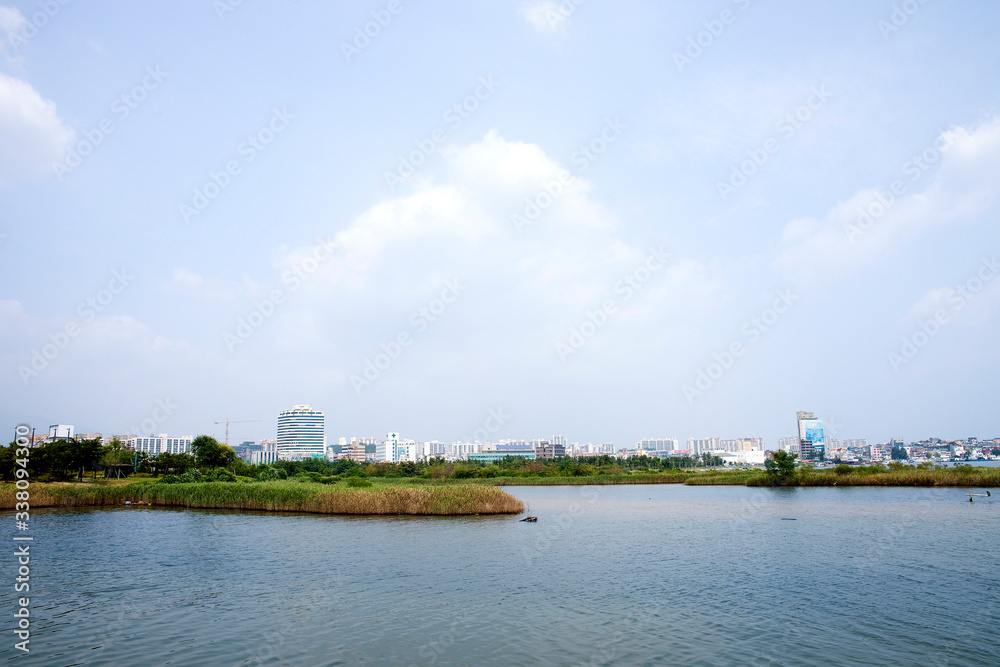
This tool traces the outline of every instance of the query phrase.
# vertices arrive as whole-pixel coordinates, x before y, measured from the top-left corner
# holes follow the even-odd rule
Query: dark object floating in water
[[[781,518],[781,520],[790,521],[798,520],[795,518]]]
[[[538,518],[538,517],[529,515],[519,521],[523,522],[537,522]]]
[[[988,491],[987,489],[986,494],[976,494],[971,491],[969,493],[969,503],[973,502],[973,496],[984,497],[990,497],[991,495],[989,489]]]

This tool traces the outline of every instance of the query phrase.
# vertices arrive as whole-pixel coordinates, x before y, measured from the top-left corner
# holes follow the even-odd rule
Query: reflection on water
[[[533,525],[508,517],[420,518],[351,518],[308,515],[150,509],[40,510],[32,553],[32,659],[41,664],[286,664],[323,665],[361,662],[401,664],[830,664],[990,665],[998,656],[1000,496],[969,504],[961,489],[761,489],[670,486],[512,487],[540,519]],[[0,650],[5,659],[17,657],[10,640]],[[10,617],[5,615],[5,636],[12,637]]]

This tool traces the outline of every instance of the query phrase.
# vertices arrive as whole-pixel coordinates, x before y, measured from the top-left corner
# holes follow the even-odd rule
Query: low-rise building
[[[728,464],[739,465],[764,465],[766,458],[766,452],[762,450],[746,450],[734,452],[723,452],[720,455],[724,462]]]
[[[467,455],[467,460],[488,463],[494,463],[502,460],[507,457],[521,457],[531,461],[537,458],[535,450],[525,450],[495,450],[479,452],[472,452]]]
[[[535,458],[545,460],[549,460],[557,458],[561,458],[566,455],[565,444],[550,443],[544,441],[534,449],[535,453]]]
[[[171,436],[164,433],[157,436],[145,435],[131,435],[121,440],[124,446],[133,450],[144,452],[151,456],[155,456],[162,453],[176,454],[191,453],[191,444],[194,438],[190,435],[182,436]]]

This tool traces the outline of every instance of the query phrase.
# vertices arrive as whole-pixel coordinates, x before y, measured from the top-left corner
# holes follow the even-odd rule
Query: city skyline
[[[300,2],[291,7],[252,3],[118,4],[86,10],[58,2],[51,17],[34,3],[0,0],[0,381],[0,421],[9,424],[58,421],[119,433],[152,419],[158,432],[201,433],[221,419],[266,419],[300,400],[323,406],[332,433],[406,433],[456,442],[484,428],[496,439],[559,431],[572,441],[631,443],[656,435],[753,434],[771,444],[792,435],[790,415],[805,407],[823,418],[828,437],[876,441],[997,432],[994,381],[1000,362],[994,334],[1000,322],[1000,192],[1000,109],[993,84],[1000,48],[990,29],[1000,18],[996,3],[915,3],[916,12],[896,15],[893,3],[850,1],[809,7],[794,2],[648,3],[555,3],[538,0],[439,6]]]
[[[891,436],[884,439],[861,436],[843,438],[823,435],[823,420],[810,412],[798,411],[796,415],[800,433],[790,436],[782,436],[772,441],[754,434],[732,435],[705,435],[681,437],[675,435],[645,436],[634,442],[596,441],[592,439],[569,439],[557,433],[544,438],[520,436],[489,437],[485,429],[468,439],[442,440],[433,436],[415,436],[396,431],[390,432],[383,439],[362,433],[345,436],[335,432],[327,433],[324,411],[315,409],[311,404],[298,404],[291,410],[280,411],[277,416],[278,429],[272,434],[256,437],[235,437],[230,445],[267,442],[277,444],[277,450],[292,448],[298,452],[299,445],[290,444],[299,440],[308,441],[313,445],[321,440],[324,451],[332,447],[341,447],[354,442],[385,444],[391,439],[398,444],[407,442],[456,444],[463,443],[554,443],[567,446],[596,446],[613,445],[613,451],[629,450],[641,448],[687,451],[707,451],[713,448],[705,444],[711,441],[717,445],[732,445],[752,443],[753,447],[771,451],[786,449],[785,442],[800,442],[807,437],[805,424],[814,429],[819,422],[819,431],[825,444],[834,443],[846,447],[891,445],[895,442],[914,444],[926,442],[962,442],[973,440],[988,442],[1000,440],[1000,436],[980,435],[949,436],[929,435],[910,439]],[[126,445],[146,452],[153,440],[166,436],[175,440],[164,441],[162,445],[170,447],[178,437],[190,439],[196,435],[208,435],[224,443],[224,438],[214,431],[198,431],[178,436],[179,431],[125,432],[85,429],[79,432],[88,437],[101,435],[108,440],[113,437],[127,437]],[[64,430],[72,437],[84,437],[74,433],[77,426],[59,423],[36,428],[39,440],[47,429],[50,438]],[[278,435],[285,419],[285,437]],[[136,446],[135,440],[148,440],[144,445]]]

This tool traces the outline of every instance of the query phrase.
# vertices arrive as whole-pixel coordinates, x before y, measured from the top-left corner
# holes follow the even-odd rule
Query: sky
[[[0,2],[0,423],[75,425],[78,432],[208,434],[242,440],[275,437],[277,413],[303,403],[325,411],[327,437],[382,437],[391,430],[419,441],[550,437],[628,447],[641,438],[763,437],[768,447],[795,433],[795,411],[813,411],[837,439],[996,438],[1000,308],[1000,85],[999,6],[996,2],[723,0],[708,2],[494,0],[490,2],[183,0],[159,3]]]

